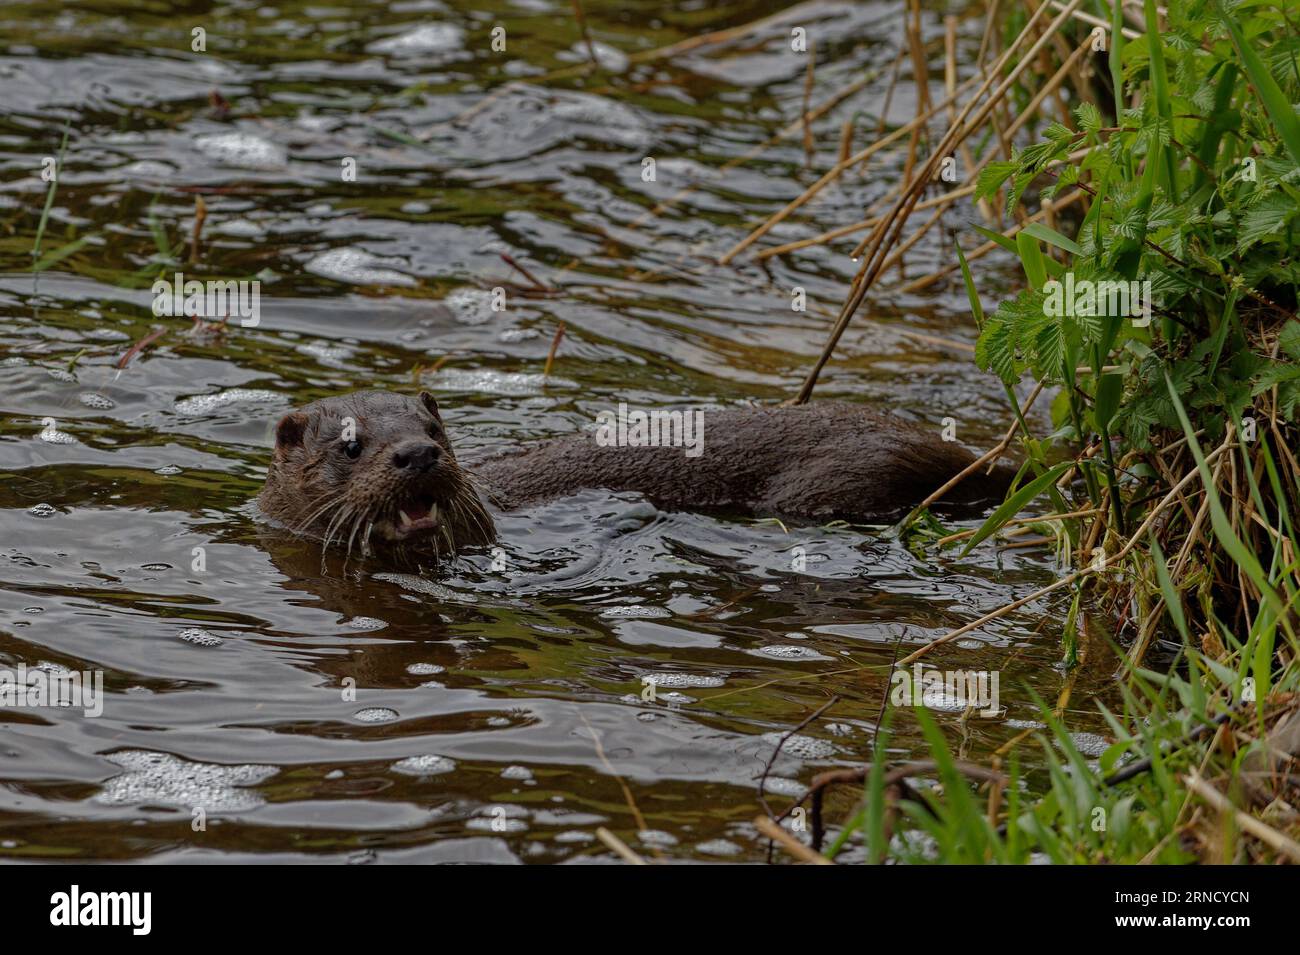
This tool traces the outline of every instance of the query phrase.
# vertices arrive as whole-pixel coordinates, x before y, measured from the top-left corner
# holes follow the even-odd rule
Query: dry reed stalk
[[[1109,33],[1112,25],[1107,21],[1083,11],[1075,11],[1072,16],[1081,22],[1093,27],[1100,27]],[[1126,27],[1121,29],[1122,36],[1133,41],[1143,35]],[[1058,0],[1049,0],[1052,6],[1060,11],[1066,5]]]
[[[840,143],[837,158],[837,162],[842,162],[850,156],[852,151],[853,125],[852,119],[846,119],[842,124],[841,128]]]
[[[909,6],[912,17],[904,24],[912,61],[913,82],[917,92],[917,118],[930,111],[928,63],[921,44],[920,11],[918,0],[909,0]],[[922,134],[926,132],[925,123],[920,123],[913,129],[909,142],[902,178],[903,183],[911,183],[917,151]]]
[[[911,293],[927,287],[947,276],[960,270],[960,262],[954,262],[949,265],[912,281],[900,287],[896,292],[903,293]],[[980,258],[999,248],[998,244],[990,240],[964,254],[968,263]],[[1014,237],[1025,225],[1045,219],[1045,212],[1041,210],[1026,219],[1024,223],[1014,225],[1004,230],[1001,234],[1005,237]],[[1086,197],[1086,192],[1076,189],[1066,197],[1055,202],[1054,207],[1057,211]]]
[[[1063,520],[1096,515],[1103,512],[1098,508],[1091,507],[1064,513],[1054,513],[1046,515],[1016,518],[1007,521],[1003,526],[1027,525],[1055,520]],[[942,547],[959,540],[966,539],[978,533],[978,528],[955,533],[939,539],[936,543],[936,547]]]
[[[975,62],[977,70],[983,71],[986,55],[991,46],[1000,0],[992,0],[985,19],[985,27]]]
[[[647,865],[646,860],[637,854],[612,832],[605,827],[601,826],[596,828],[596,835],[605,845],[630,864],[639,865]]]
[[[1039,381],[1002,439],[992,448],[977,458],[966,467],[925,498],[901,524],[910,523],[911,517],[941,499],[947,492],[984,466],[994,464],[1010,445],[1020,427],[1020,421],[1033,405],[1043,389],[1043,382]]]
[[[949,15],[944,18],[944,30],[945,64],[944,87],[949,102],[948,115],[950,124],[955,121],[956,115],[955,105],[956,81],[956,46],[958,17]],[[982,198],[977,201],[977,207],[986,223],[992,224],[996,218],[992,208],[986,199]],[[970,169],[975,165],[969,144],[963,141],[960,147],[964,169]]]
[[[807,52],[808,60],[805,77],[803,97],[803,108],[801,112],[803,127],[803,143],[805,154],[805,164],[809,169],[812,165],[814,153],[814,142],[812,132],[812,121],[810,115],[810,107],[814,81],[816,58],[816,43],[814,40],[809,46]]]
[[[832,861],[795,839],[793,835],[771,819],[766,816],[758,816],[754,821],[755,826],[761,834],[771,839],[801,862],[814,865],[835,865]]]
[[[588,54],[589,60],[593,69],[599,69],[599,62],[594,49],[581,0],[571,0],[574,13]]]
[[[718,264],[729,265],[736,255],[743,251],[835,180],[847,169],[861,162],[911,132],[914,127],[930,119],[948,104],[946,100],[933,108],[928,114],[914,119],[830,169],[811,186],[776,213],[771,216],[719,259]],[[975,78],[971,78],[962,84],[958,92],[973,84]]]
[[[554,361],[560,345],[566,331],[566,323],[561,321],[558,325],[549,350],[543,372],[543,378],[549,378]]]
[[[880,112],[876,132],[877,137],[883,135],[885,126],[886,126],[894,92],[901,73],[902,64],[908,54],[906,47],[901,47],[894,61],[890,80]]]
[[[1005,135],[1008,141],[1034,116],[1044,100],[1053,90],[1057,90],[1069,74],[1072,67],[1079,57],[1090,48],[1090,41],[1084,41],[1041,89],[1012,125],[1006,131]],[[937,220],[932,219],[904,244],[904,248],[911,248]],[[986,157],[973,167],[968,174],[968,178],[976,178],[994,156],[990,152]],[[860,256],[869,238],[863,241],[850,255],[855,259]],[[888,264],[881,267],[880,271],[884,271],[899,258],[895,255],[888,260]],[[964,139],[961,145],[965,146]]]
[[[1224,795],[1195,774],[1183,775],[1184,784],[1193,792],[1221,814],[1231,816],[1238,827],[1295,862],[1300,863],[1300,844],[1274,829],[1258,819],[1239,809]]]
[[[755,259],[761,260],[814,245],[824,244],[847,235],[873,227],[879,220],[880,216],[873,216],[861,221],[833,229],[815,236],[768,248],[755,253]],[[959,199],[973,194],[976,186],[972,185],[967,187],[927,199],[917,205],[917,210],[939,206],[946,206]],[[897,184],[885,198],[897,191]]]
[[[930,344],[958,351],[968,355],[974,353],[975,347],[969,343],[941,337],[916,332],[904,329],[899,332],[905,337],[926,344]]]
[[[1020,35],[1003,53],[995,67],[958,116],[956,126],[943,138],[910,191],[895,206],[874,232],[875,239],[871,244],[850,296],[846,302],[821,354],[808,375],[794,400],[796,404],[805,403],[811,395],[817,379],[869,289],[879,275],[886,248],[897,241],[907,218],[918,200],[920,191],[940,160],[954,144],[969,136],[985,119],[996,102],[1001,99],[1029,66],[1045,39],[1041,39],[1026,53],[980,109],[976,110],[976,105],[989,89],[993,80],[1017,52],[1024,40],[1048,7],[1045,3],[1031,18]],[[1048,29],[1055,30],[1067,17],[1067,12],[1062,12]],[[1071,7],[1077,7],[1083,0],[1070,0]],[[976,115],[967,120],[973,110]]]
[[[1025,597],[1009,603],[924,645],[897,662],[896,666],[902,666],[913,662],[938,647],[975,630],[1042,597],[1071,585],[1087,576],[1099,572],[1089,565],[1029,594]],[[1180,481],[1148,514],[1144,521],[1120,550],[1106,559],[1102,566],[1102,572],[1109,570],[1128,556],[1183,487],[1199,477],[1199,468],[1192,468]],[[1206,458],[1207,463],[1216,460],[1233,446],[1230,434],[1221,445]]]
[[[207,208],[202,196],[196,195],[195,200],[195,214],[191,237],[189,261],[192,265],[198,263],[201,237],[202,230],[207,216]]]

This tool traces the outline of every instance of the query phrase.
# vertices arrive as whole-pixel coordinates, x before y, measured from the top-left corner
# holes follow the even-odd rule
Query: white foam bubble
[[[800,734],[792,734],[781,746],[780,753],[802,759],[824,759],[833,755],[836,751],[835,746],[828,741]],[[771,732],[762,735],[762,739],[775,746],[786,736],[781,732]]]
[[[263,138],[243,132],[231,132],[198,136],[195,140],[195,147],[210,159],[227,166],[258,170],[274,170],[283,168],[289,159],[284,148]]]
[[[464,30],[453,24],[435,22],[421,25],[397,35],[373,42],[366,46],[366,52],[399,57],[415,56],[433,53],[451,53],[463,50],[465,43]]]
[[[651,679],[656,687],[697,688],[717,688],[725,685],[725,680],[719,677],[696,674],[675,672],[665,673],[646,673],[641,676],[642,683]]]
[[[78,395],[80,402],[86,407],[97,410],[109,410],[115,408],[116,404],[112,399],[97,393],[89,392]]]
[[[543,394],[545,390],[578,388],[577,383],[570,379],[519,372],[509,373],[486,369],[472,369],[445,367],[430,376],[430,380],[439,390],[517,397]]]
[[[178,401],[175,405],[176,413],[189,416],[204,416],[236,404],[250,403],[265,404],[283,401],[283,395],[264,389],[231,388],[214,394],[198,395]]]
[[[796,780],[775,776],[770,776],[765,780],[764,789],[767,793],[795,798],[800,797],[804,794],[807,788],[801,783]]]
[[[379,257],[360,249],[343,247],[329,250],[314,257],[304,265],[305,271],[321,277],[344,283],[363,285],[376,285],[412,287],[418,283],[411,276],[389,267],[397,263]]]
[[[399,717],[398,711],[385,707],[368,707],[357,711],[353,716],[357,721],[365,723],[382,723],[396,721]]]
[[[70,445],[78,443],[77,439],[69,433],[61,431],[56,428],[50,427],[45,427],[38,435],[40,440],[49,444]]]
[[[481,325],[492,321],[499,314],[492,309],[493,294],[486,290],[468,287],[463,287],[452,291],[442,302],[451,310],[456,321],[465,325]]]
[[[828,660],[832,658],[808,647],[789,645],[772,645],[748,651],[752,655],[778,659],[801,660]]]
[[[663,618],[672,617],[672,612],[666,608],[654,606],[634,605],[626,605],[603,608],[598,615],[603,618],[625,618],[640,619]]]
[[[726,857],[739,855],[742,850],[740,846],[726,839],[714,839],[697,844],[695,848],[697,852],[707,855],[722,856]]]
[[[445,667],[433,663],[417,662],[407,666],[405,671],[409,674],[418,676],[433,675],[445,672]]]
[[[203,628],[188,628],[177,633],[178,639],[196,645],[210,647],[222,645],[223,641],[220,637]]]
[[[152,805],[202,809],[206,812],[234,812],[252,810],[266,801],[259,793],[241,787],[255,786],[278,773],[278,767],[254,764],[228,766],[187,761],[165,753],[135,750],[107,754],[106,758],[126,771],[108,780],[93,801],[107,805]]]
[[[453,772],[456,768],[456,761],[444,756],[427,754],[404,758],[392,764],[391,769],[396,772],[406,775],[417,776],[433,776]]]

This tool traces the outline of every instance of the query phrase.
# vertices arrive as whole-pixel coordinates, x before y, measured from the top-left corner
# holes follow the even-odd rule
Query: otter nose
[[[403,443],[396,448],[392,457],[392,464],[399,470],[410,470],[418,472],[424,472],[432,469],[438,462],[441,452],[440,448],[437,444],[426,442],[411,441]]]

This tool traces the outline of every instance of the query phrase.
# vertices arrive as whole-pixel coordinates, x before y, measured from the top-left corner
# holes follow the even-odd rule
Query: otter
[[[363,391],[316,401],[284,416],[275,427],[275,446],[266,482],[256,502],[265,516],[299,534],[346,546],[349,556],[355,543],[366,556],[379,546],[414,556],[446,557],[465,547],[490,544],[496,537],[494,523],[471,479],[456,459],[435,399],[424,391],[416,398],[380,391]]]
[[[367,553],[385,546],[416,556],[447,557],[464,548],[492,544],[496,535],[488,504],[510,510],[588,488],[639,492],[659,508],[820,522],[835,520],[869,524],[896,520],[975,459],[969,451],[928,429],[856,404],[833,401],[786,407],[740,407],[706,412],[701,454],[689,457],[680,446],[602,446],[591,433],[582,433],[485,456],[464,468],[457,460],[435,399],[425,391],[416,398],[380,391],[364,391],[317,401],[285,416],[276,426],[273,458],[258,503],[264,515],[296,532]],[[1003,496],[1015,472],[1002,464],[989,473],[978,469],[944,498],[948,504],[974,504]]]

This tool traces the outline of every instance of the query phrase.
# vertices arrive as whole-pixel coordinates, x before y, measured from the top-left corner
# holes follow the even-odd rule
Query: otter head
[[[466,546],[491,543],[495,536],[494,525],[468,475],[457,463],[435,399],[423,391],[418,398],[378,391],[365,391],[316,401],[283,417],[276,426],[274,456],[258,504],[267,515],[298,532],[366,553],[385,546],[414,554],[437,556],[450,554]]]

